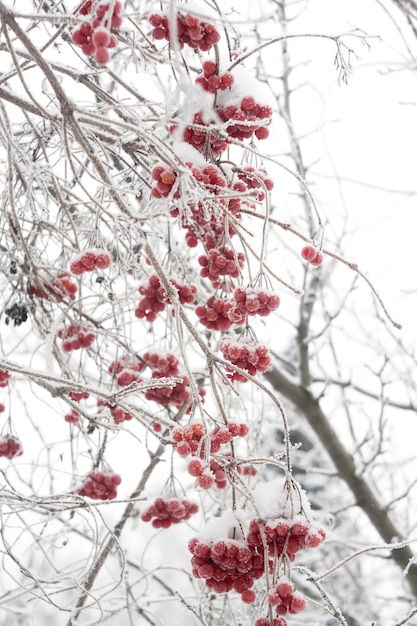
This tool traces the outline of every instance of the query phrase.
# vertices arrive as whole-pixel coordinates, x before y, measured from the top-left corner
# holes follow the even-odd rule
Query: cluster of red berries
[[[200,459],[193,459],[189,462],[188,471],[190,475],[196,478],[195,486],[199,486],[203,489],[209,489],[214,485],[219,489],[224,489],[227,485],[226,473],[221,464],[214,459],[210,459],[208,468]]]
[[[6,387],[8,384],[8,380],[10,377],[10,373],[6,370],[1,370],[0,368],[0,387]]]
[[[233,296],[235,303],[235,308],[239,310],[243,314],[251,316],[255,315],[266,316],[279,307],[280,303],[280,298],[274,293],[262,289],[246,288],[237,288],[234,292]]]
[[[95,338],[95,334],[80,326],[72,324],[66,328],[58,330],[57,334],[59,338],[63,340],[62,347],[65,352],[69,352],[83,348],[89,348],[92,344]]]
[[[258,373],[262,373],[268,370],[272,363],[269,351],[267,347],[256,342],[256,341],[249,339],[234,340],[230,337],[223,337],[220,342],[219,347],[225,359],[229,361],[241,369],[247,371],[252,377]],[[228,372],[227,376],[231,381],[245,382],[248,380],[245,376],[229,368],[226,368]]]
[[[238,173],[238,178],[246,184],[249,189],[258,189],[259,191],[256,198],[259,201],[263,201],[265,198],[264,186],[269,191],[273,190],[274,184],[268,175],[265,169],[261,168],[255,168],[252,166],[246,166],[243,170]]]
[[[303,259],[307,260],[310,264],[314,266],[318,266],[322,264],[323,260],[323,256],[315,247],[311,246],[305,246],[301,251],[301,255]]]
[[[176,356],[171,353],[151,352],[147,351],[143,356],[144,361],[153,369],[153,374],[157,377],[162,377],[177,376],[179,372],[179,362]]]
[[[284,552],[290,561],[294,561],[296,553],[305,548],[313,548],[319,546],[325,538],[325,533],[324,529],[317,525],[312,525],[309,519],[304,515],[300,513],[292,519],[288,519],[285,517],[275,517],[267,519],[263,524],[268,550],[269,556],[274,556],[279,558]],[[263,543],[259,524],[257,520],[252,520],[249,527],[249,532],[247,536],[248,545],[258,550],[258,552],[263,553]]]
[[[191,459],[188,465],[188,473],[197,479],[195,484],[204,489],[209,489],[214,485],[219,489],[224,489],[227,485],[226,474],[221,464],[213,458],[209,460],[209,466],[203,461],[205,453],[205,439],[204,441],[205,430],[203,424],[199,423],[195,423],[183,428],[179,427],[173,430],[172,434],[173,444],[176,451],[182,456],[186,456],[191,455],[196,458]],[[209,440],[209,450],[211,455],[219,452],[221,446],[230,442],[233,437],[244,437],[249,431],[247,424],[240,424],[232,422],[225,428],[215,428],[210,435]]]
[[[80,414],[74,409],[71,409],[69,413],[68,413],[64,416],[64,420],[68,423],[74,423],[72,424],[78,423],[80,418]]]
[[[282,616],[288,613],[292,614],[296,614],[302,611],[306,608],[306,602],[303,596],[300,592],[294,590],[293,584],[290,580],[281,578],[279,582],[275,586],[271,588],[268,594],[268,601],[271,606],[275,606],[276,608],[277,615]]]
[[[244,265],[244,254],[241,252],[237,252],[231,248],[224,246],[210,250],[207,255],[202,255],[197,259],[202,268],[199,275],[209,278],[215,288],[218,288],[222,282],[220,276],[228,276],[232,278],[237,278]]]
[[[121,477],[110,470],[104,471],[94,471],[89,473],[77,491],[78,495],[88,497],[97,500],[110,500],[117,497],[117,487],[121,482]]]
[[[69,391],[68,395],[70,399],[76,402],[78,402],[84,399],[88,399],[89,397],[89,393],[87,392],[83,392]]]
[[[270,622],[269,618],[258,618],[255,622],[254,626],[271,626],[271,622]],[[283,618],[274,618],[273,617],[272,626],[287,626],[287,621]]]
[[[89,250],[74,258],[73,259],[70,264],[70,270],[75,275],[80,275],[86,272],[91,272],[97,269],[107,269],[110,265],[111,261],[108,253],[100,249],[93,250]]]
[[[253,465],[246,464],[244,465],[239,465],[236,467],[236,471],[240,474],[246,476],[254,476],[258,473],[256,469]]]
[[[245,320],[245,315],[237,310],[236,311],[236,315],[232,315],[233,319],[229,317],[231,310],[235,308],[231,302],[224,299],[213,296],[208,299],[205,305],[200,305],[196,307],[195,312],[201,323],[209,329],[214,330],[219,330],[224,331],[229,330],[232,325],[242,325]]]
[[[191,561],[193,575],[197,578],[204,579],[207,587],[218,593],[226,593],[233,590],[240,594],[242,601],[249,604],[255,601],[256,595],[252,588],[255,580],[260,578],[264,571],[264,564],[262,556],[249,549],[244,540],[240,541],[227,538],[210,541],[201,541],[197,538],[192,538],[188,545],[190,551],[193,555]]]
[[[167,500],[159,496],[155,501],[141,516],[142,521],[147,522],[152,521],[152,527],[167,529],[173,524],[177,524],[183,521],[187,521],[193,515],[197,513],[199,508],[197,504],[184,499],[185,500],[180,500],[177,498],[171,498]]]
[[[184,130],[183,137],[183,141],[189,144],[198,150],[204,152],[208,145],[214,156],[217,156],[226,149],[228,144],[227,140],[219,135],[217,125],[208,126],[201,111],[194,114],[192,122],[192,126],[187,126]],[[173,125],[171,132],[175,131],[177,127]]]
[[[179,362],[175,355],[168,353],[156,353],[146,352],[143,357],[147,364],[153,369],[152,374],[153,379],[168,377],[178,377],[180,381],[170,386],[156,387],[152,387],[146,390],[145,394],[145,398],[164,405],[170,404],[178,408],[190,399],[191,395],[188,378],[180,374],[179,367]]]
[[[158,276],[152,275],[148,280],[148,284],[142,285],[138,288],[139,293],[143,296],[140,300],[135,310],[135,316],[141,319],[145,319],[151,322],[156,319],[157,313],[162,312],[165,308],[166,304],[171,302],[160,282]],[[170,279],[171,284],[177,291],[179,300],[181,304],[190,304],[194,302],[197,291],[197,287],[194,285],[184,284],[180,283],[174,279]]]
[[[188,426],[175,428],[172,432],[172,437],[174,448],[181,456],[196,455],[204,456],[205,446],[202,440],[205,434],[205,429],[203,423],[197,422]],[[233,437],[243,437],[247,435],[249,431],[249,427],[245,423],[239,424],[231,421],[225,428],[215,428],[210,435],[210,453],[217,453],[220,449],[221,445],[227,444]],[[190,467],[194,468],[197,473],[191,473],[195,470],[190,471],[189,466],[189,473],[195,477],[201,474],[200,470],[196,469],[199,465],[196,463]]]
[[[190,14],[178,14],[177,18],[176,29],[177,38],[179,47],[182,49],[185,44],[196,50],[207,51],[220,40],[220,35],[217,30],[212,24],[204,22],[200,22],[199,18]],[[171,43],[169,19],[166,15],[157,14],[153,14],[148,18],[153,27],[152,34],[153,38],[157,40],[166,40]]]
[[[63,274],[50,283],[46,283],[40,287],[33,285],[28,285],[27,291],[29,295],[38,298],[48,299],[49,295],[52,294],[56,299],[61,299],[67,295],[71,300],[75,300],[78,289],[77,285],[71,281],[70,275]]]
[[[0,439],[0,457],[4,457],[10,459],[19,456],[23,454],[23,448],[20,440],[12,435],[6,435]]]
[[[124,355],[117,360],[113,361],[108,368],[108,372],[114,376],[115,376],[117,384],[122,387],[127,386],[134,382],[141,382],[141,379],[139,375],[145,367],[144,363],[132,355]]]
[[[111,30],[118,30],[122,23],[121,11],[122,7],[120,0],[116,0],[113,5],[113,11],[110,6],[112,4],[107,0],[88,0],[80,10],[80,15],[90,15],[91,22],[84,22],[72,32],[72,42],[81,47],[82,51],[86,56],[93,56],[98,64],[103,65],[107,64],[110,59],[109,49],[117,47],[117,40]]]
[[[109,403],[99,399],[97,403],[99,413],[102,412],[104,407],[108,408],[115,424],[117,425],[125,421],[130,421],[133,417],[131,414],[115,404]]]
[[[158,165],[154,167],[152,174],[152,178],[156,184],[152,189],[151,193],[152,197],[157,198],[167,197],[170,195],[174,185],[177,178],[177,173],[170,169],[166,169],[166,166]],[[179,191],[177,190],[173,197],[178,199],[179,195]]]
[[[4,412],[5,410],[5,405],[2,403],[0,403],[0,413]]]
[[[215,62],[211,61],[205,61],[202,66],[203,70],[203,76],[198,77],[195,82],[195,83],[200,85],[205,91],[215,94],[219,90],[223,91],[231,87],[234,82],[234,78],[232,74],[228,73],[225,73],[220,76],[216,73],[217,67]]]
[[[201,423],[195,423],[185,427],[177,427],[172,432],[172,438],[174,447],[181,456],[187,456],[190,454],[194,454],[200,449],[200,442],[205,433],[204,425]]]
[[[152,400],[163,405],[172,405],[177,408],[180,408],[184,403],[189,401],[191,397],[191,393],[189,385],[189,379],[185,376],[179,376],[180,381],[171,386],[156,387],[152,387],[146,390],[145,397],[148,400]],[[162,377],[153,373],[152,378],[156,379]]]
[[[225,222],[225,211],[232,213],[235,219],[240,219],[239,210],[242,204],[241,194],[247,192],[247,187],[244,182],[238,181],[232,184],[223,176],[219,168],[212,164],[199,168],[190,163],[185,163],[191,170],[192,176],[207,192],[206,200],[195,203],[188,203],[186,211],[181,212],[181,223],[182,227],[186,229],[186,242],[189,247],[196,247],[200,238],[207,251],[220,246],[226,231],[231,238],[236,232],[230,222],[226,228]],[[177,217],[180,213],[179,207],[175,206],[170,212],[171,217]]]
[[[141,319],[145,318],[147,321],[151,322],[155,321],[157,314],[165,309],[165,297],[166,293],[164,289],[161,285],[159,279],[156,275],[152,275],[149,279],[147,285],[141,285],[138,290],[143,297],[140,300],[135,310],[135,316]]]
[[[258,104],[255,100],[253,96],[248,95],[241,99],[240,108],[234,105],[220,106],[216,107],[216,111],[222,121],[227,123],[226,132],[229,136],[240,141],[251,138],[253,134],[259,139],[265,139],[269,136],[269,132],[266,126],[270,124],[272,117],[272,109],[268,106]]]
[[[197,287],[194,285],[180,283],[174,279],[170,279],[170,283],[175,287],[178,293],[178,298],[181,304],[192,304],[195,300],[197,292]],[[168,297],[167,302],[169,303],[171,302]]]

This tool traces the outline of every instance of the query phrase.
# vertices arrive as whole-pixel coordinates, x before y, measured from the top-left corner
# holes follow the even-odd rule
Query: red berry
[[[314,258],[310,261],[311,265],[316,266],[318,266],[322,264],[323,260],[323,255],[319,252],[317,252]]]
[[[301,255],[304,260],[310,261],[316,256],[317,252],[317,251],[314,247],[310,246],[305,246],[301,251]]]
[[[93,55],[96,49],[94,44],[92,41],[88,41],[82,45],[82,52],[87,56],[89,56]]]
[[[106,28],[100,27],[95,29],[92,35],[92,40],[96,47],[99,48],[104,47],[108,47],[110,40],[110,33]]]
[[[265,127],[259,127],[255,132],[255,136],[260,140],[267,139],[269,135],[269,130]]]
[[[213,485],[215,481],[214,477],[211,473],[207,473],[209,472],[201,474],[198,478],[198,482],[199,486],[203,489],[210,489]]]
[[[202,461],[201,461],[197,459],[194,459],[189,462],[188,468],[188,472],[190,475],[195,477],[200,476],[203,472],[205,468],[205,466]]]
[[[98,47],[95,52],[94,56],[97,63],[101,65],[104,65],[108,63],[110,59],[110,55],[107,48],[105,47]]]
[[[86,252],[81,256],[80,261],[83,266],[84,266],[86,272],[87,271],[93,271],[95,267],[96,261],[96,254],[93,252]]]
[[[111,261],[109,255],[105,253],[100,253],[96,255],[96,260],[95,264],[97,268],[102,269],[107,269],[110,265]]]
[[[246,590],[241,594],[241,598],[244,603],[249,604],[253,603],[256,599],[256,595],[254,591],[252,590]]]

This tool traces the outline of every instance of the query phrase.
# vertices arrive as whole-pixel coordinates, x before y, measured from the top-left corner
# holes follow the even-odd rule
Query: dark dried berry
[[[14,326],[19,326],[23,323],[27,321],[28,315],[27,307],[23,304],[19,304],[15,303],[15,304],[5,310],[5,317],[6,315],[5,322],[7,326],[12,319]]]

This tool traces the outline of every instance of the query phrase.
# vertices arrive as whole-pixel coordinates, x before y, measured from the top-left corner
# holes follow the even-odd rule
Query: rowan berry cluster
[[[165,309],[165,297],[166,293],[164,289],[161,285],[158,276],[152,275],[148,280],[148,285],[141,285],[138,289],[143,298],[141,298],[135,310],[135,316],[141,319],[145,318],[146,320],[151,322],[155,321],[157,314]]]
[[[233,590],[240,594],[243,602],[252,603],[256,598],[255,592],[251,589],[255,580],[261,578],[264,572],[263,558],[258,554],[250,550],[244,540],[239,541],[226,537],[210,541],[203,541],[196,538],[191,539],[188,545],[190,551],[193,555],[191,561],[193,575],[197,578],[204,579],[206,586],[217,593],[226,593]]]
[[[111,261],[108,253],[100,249],[87,250],[81,254],[74,257],[70,264],[70,271],[75,275],[80,275],[86,272],[91,272],[97,269],[107,269],[110,265]]]
[[[205,449],[204,438],[206,432],[203,424],[198,422],[185,427],[178,427],[173,430],[171,435],[175,450],[182,456],[195,455],[199,454],[203,458]],[[249,431],[249,427],[245,423],[239,424],[231,421],[225,428],[215,428],[210,435],[209,439],[210,451],[211,454],[217,453],[222,445],[229,443],[232,438],[246,436]],[[204,469],[199,460],[195,461],[191,461],[189,467],[189,473],[194,476],[199,476]]]
[[[148,509],[142,513],[141,517],[142,521],[147,522],[151,521],[153,527],[167,529],[173,524],[177,524],[183,521],[187,521],[193,515],[197,513],[199,508],[197,504],[186,499],[182,500],[175,498],[165,499],[159,496],[155,501]]]
[[[97,404],[98,408],[98,412],[101,413],[104,408],[108,408],[115,424],[117,425],[125,421],[130,421],[133,417],[131,414],[120,407],[118,405],[106,402],[98,398]]]
[[[209,329],[213,330],[228,331],[232,325],[242,325],[245,320],[245,315],[237,310],[232,319],[229,316],[230,312],[234,309],[233,303],[227,300],[213,296],[208,299],[205,305],[200,305],[196,307],[195,312],[201,323]]]
[[[4,412],[5,410],[5,405],[2,403],[0,403],[0,413]]]
[[[64,420],[68,423],[74,423],[72,424],[78,423],[80,418],[80,414],[74,409],[71,409],[69,413],[68,413],[64,416]]]
[[[288,518],[284,516],[271,517],[263,522],[264,531],[268,548],[268,552],[270,556],[280,557],[284,552],[290,561],[294,561],[296,553],[305,548],[313,548],[318,546],[325,538],[325,534],[324,529],[317,525],[313,525],[311,522],[304,514],[300,513],[292,518]],[[263,545],[259,522],[256,520],[252,520],[249,527],[249,532],[247,536],[247,541],[249,545],[258,550],[258,552],[263,553]]]
[[[87,392],[82,392],[70,391],[68,394],[69,398],[74,401],[77,402],[78,402],[84,399],[88,399],[89,397],[89,393]]]
[[[171,301],[161,284],[158,276],[152,275],[148,280],[148,284],[142,285],[138,288],[139,293],[143,296],[140,300],[135,310],[135,316],[142,319],[152,322],[156,319],[157,313],[162,312]],[[194,302],[197,291],[196,285],[183,284],[174,279],[170,279],[170,282],[177,291],[179,302],[182,304],[190,304]]]
[[[272,111],[271,107],[257,103],[253,96],[249,95],[242,98],[240,103],[240,107],[233,105],[217,106],[216,111],[221,120],[227,124],[226,129],[226,133],[231,137],[240,141],[251,138],[254,134],[259,139],[265,139],[270,135],[267,126],[271,123],[272,117]]]
[[[217,74],[217,67],[215,62],[211,61],[205,61],[202,66],[203,72],[203,76],[198,77],[195,82],[195,83],[199,85],[206,91],[215,94],[218,90],[223,91],[231,87],[234,82],[234,78],[233,75],[227,72],[221,75]]]
[[[183,15],[180,12],[177,17],[176,28],[177,42],[181,50],[185,44],[196,50],[207,51],[220,40],[220,35],[217,30],[212,24],[205,22],[201,22],[198,17],[188,14]],[[148,18],[153,27],[152,34],[153,38],[157,40],[166,40],[172,45],[169,20],[166,15],[158,14],[153,14]]]
[[[226,212],[232,213],[235,219],[240,219],[239,210],[243,201],[239,196],[247,190],[246,185],[240,181],[232,183],[226,179],[215,165],[208,165],[202,168],[187,163],[194,178],[207,193],[207,198],[197,203],[188,202],[186,209],[181,211],[176,205],[169,213],[174,218],[181,214],[181,226],[186,229],[186,242],[189,247],[195,247],[200,239],[208,251],[221,246],[227,233],[230,238],[236,233],[230,221],[226,227],[225,218]]]
[[[181,304],[190,304],[194,303],[196,296],[197,292],[197,288],[195,285],[191,285],[186,283],[180,283],[176,280],[171,278],[170,282],[174,288],[175,287],[178,293],[178,299]],[[168,297],[166,302],[171,303],[171,301]]]
[[[65,273],[50,283],[45,283],[40,287],[36,285],[28,285],[27,291],[29,295],[38,298],[49,299],[49,295],[52,295],[59,300],[67,296],[72,300],[76,300],[76,295],[78,288],[76,284],[72,282],[70,276]]]
[[[270,622],[269,618],[258,618],[255,622],[254,626],[271,626],[271,622]],[[283,618],[274,618],[273,617],[272,626],[287,626],[287,621]]]
[[[171,353],[151,352],[147,351],[143,356],[144,361],[153,369],[153,375],[156,377],[167,377],[171,376],[176,377],[179,373],[179,362],[176,356]]]
[[[258,472],[257,472],[256,468],[251,465],[247,464],[243,465],[239,465],[236,467],[236,471],[240,474],[246,476],[253,476],[257,475]]]
[[[261,168],[255,168],[252,166],[247,166],[238,173],[238,178],[246,184],[249,189],[259,189],[256,199],[262,202],[265,198],[264,186],[269,191],[273,190],[274,185],[273,181],[269,177],[265,169]]]
[[[224,489],[227,485],[226,473],[222,465],[216,459],[210,458],[208,465],[204,460],[206,443],[204,426],[200,423],[196,423],[184,428],[179,427],[173,430],[172,435],[174,449],[182,456],[192,455],[194,458],[188,463],[188,473],[197,479],[195,484],[204,489],[209,489],[214,485],[219,489]],[[210,454],[214,454],[220,451],[221,446],[230,442],[233,437],[244,437],[249,431],[247,424],[239,424],[232,422],[225,428],[215,428],[208,438]]]
[[[280,298],[274,293],[262,289],[246,288],[238,288],[234,291],[233,298],[235,302],[235,308],[245,315],[251,316],[255,315],[266,316],[279,307],[280,303]]]
[[[110,500],[117,497],[117,488],[121,481],[121,477],[110,470],[104,471],[94,471],[89,473],[77,491],[77,495],[88,497],[97,500]]]
[[[280,578],[278,583],[271,588],[268,594],[268,601],[271,606],[275,606],[277,614],[282,616],[288,613],[292,614],[296,614],[302,611],[306,608],[306,602],[303,596],[299,591],[295,591],[293,584],[290,580],[284,578]]]
[[[83,348],[89,348],[92,344],[95,338],[95,334],[78,325],[71,324],[67,328],[59,329],[57,333],[58,337],[63,340],[62,347],[65,352],[69,352]]]
[[[23,454],[23,449],[21,441],[17,438],[11,435],[6,435],[0,439],[0,457],[4,457],[10,459],[19,456]]]
[[[145,367],[145,363],[141,361],[137,358],[131,355],[124,355],[117,360],[113,361],[108,368],[108,372],[116,378],[117,385],[121,386],[121,387],[130,385],[133,382],[140,382],[141,380],[139,375]]]
[[[175,171],[168,169],[164,166],[158,165],[154,167],[152,174],[152,178],[156,184],[152,189],[151,193],[152,197],[157,198],[168,197],[171,193],[173,189],[175,183],[177,179],[177,174]],[[180,194],[178,189],[173,197],[178,198]]]
[[[87,0],[80,10],[81,15],[90,16],[90,22],[84,22],[72,32],[72,42],[81,47],[82,52],[87,56],[94,56],[96,62],[101,65],[107,64],[110,59],[109,49],[117,47],[117,40],[110,30],[118,30],[122,23],[121,11],[122,7],[120,0],[115,0],[112,11],[111,4],[108,0]]]
[[[163,405],[171,405],[179,409],[184,403],[189,401],[191,397],[191,391],[189,385],[189,379],[185,376],[180,375],[177,377],[181,380],[170,386],[156,387],[152,387],[146,390],[145,397],[148,400],[152,400]],[[156,379],[161,377],[158,373],[152,372],[152,378]]]
[[[192,126],[188,126],[184,129],[183,136],[183,141],[187,143],[202,152],[206,151],[208,145],[213,155],[217,156],[227,148],[228,144],[227,140],[223,137],[219,135],[217,124],[209,125],[205,122],[205,118],[202,112],[199,111],[194,114],[192,121]],[[171,132],[175,131],[177,127],[172,125]]]
[[[318,266],[322,264],[323,260],[323,255],[315,247],[311,246],[305,246],[301,251],[301,255],[303,259],[307,260],[310,264],[314,266]]]
[[[1,370],[0,368],[0,387],[2,388],[7,386],[8,385],[8,381],[10,377],[10,373],[6,370]]]
[[[247,371],[252,377],[258,373],[262,373],[268,370],[272,363],[268,348],[251,339],[246,339],[235,340],[230,337],[225,336],[220,341],[219,348],[222,353],[224,358],[241,369]],[[229,368],[226,368],[228,378],[233,381],[244,382],[248,380],[245,376]]]
[[[209,278],[215,288],[221,287],[222,282],[221,277],[228,276],[232,278],[239,278],[240,271],[243,267],[245,258],[243,252],[236,252],[234,249],[224,246],[210,250],[207,255],[202,255],[197,259],[202,268],[200,272],[200,276]]]

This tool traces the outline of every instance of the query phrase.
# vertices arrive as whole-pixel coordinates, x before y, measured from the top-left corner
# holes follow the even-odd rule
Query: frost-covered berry
[[[307,260],[310,264],[314,266],[318,266],[322,264],[323,260],[323,256],[320,251],[319,251],[314,247],[309,245],[304,247],[301,251],[301,255],[303,259]]]
[[[6,435],[0,439],[0,457],[4,457],[10,459],[14,458],[23,454],[23,450],[21,441],[18,438],[11,435]]]
[[[219,346],[224,358],[241,369],[247,371],[252,377],[258,373],[262,373],[268,370],[272,363],[269,351],[267,347],[251,339],[241,339],[237,341],[230,337],[226,336],[221,339]],[[233,381],[246,382],[248,379],[243,375],[238,372],[234,371],[230,368],[226,368],[228,372],[227,377]]]
[[[83,348],[89,348],[92,344],[95,338],[95,334],[78,325],[72,324],[65,328],[58,329],[57,336],[62,339],[62,347],[65,352],[69,352]]]
[[[181,500],[175,497],[168,499],[160,497],[155,500],[155,502],[142,513],[141,518],[143,522],[151,522],[153,527],[158,528],[168,528],[173,524],[177,524],[183,521],[187,521],[193,515],[198,512],[198,504],[185,499]]]
[[[121,481],[121,477],[110,470],[104,471],[94,471],[89,473],[77,491],[78,495],[89,497],[89,498],[99,500],[110,500],[117,497],[117,488]]]

